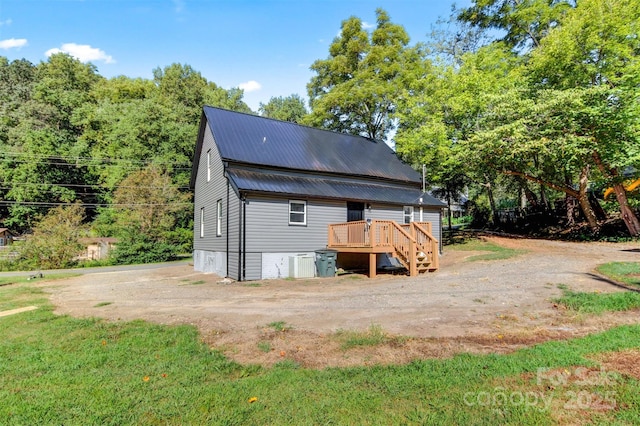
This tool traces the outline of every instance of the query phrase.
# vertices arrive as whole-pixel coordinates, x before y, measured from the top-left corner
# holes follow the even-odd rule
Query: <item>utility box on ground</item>
[[[298,255],[294,256],[289,256],[289,276],[293,278],[311,278],[315,276],[315,268],[313,256],[307,255]]]

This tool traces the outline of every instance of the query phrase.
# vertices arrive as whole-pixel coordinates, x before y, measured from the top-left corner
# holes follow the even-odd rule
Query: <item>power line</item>
[[[101,207],[110,208],[142,207],[161,206],[191,206],[193,203],[179,203],[119,203],[115,204],[97,203],[79,203],[81,207],[90,208],[99,208]],[[9,207],[15,205],[22,205],[40,207],[70,206],[77,204],[74,202],[28,202],[6,201],[0,201],[0,206]]]
[[[24,156],[32,158],[42,158],[65,161],[83,161],[106,162],[110,163],[117,162],[121,162],[136,163],[148,165],[181,165],[190,166],[192,162],[178,161],[167,161],[145,160],[141,160],[118,158],[104,157],[100,158],[94,157],[69,156],[40,154],[24,152],[9,151],[1,154],[5,156],[12,156],[17,157]]]
[[[41,164],[57,166],[74,167],[82,167],[97,166],[105,168],[110,167],[118,168],[126,170],[140,170],[144,167],[132,165],[106,164],[82,164],[66,162],[44,161],[38,161],[37,164]],[[15,159],[9,159],[8,161],[15,163],[32,163],[34,162],[29,160]],[[183,167],[175,167],[174,165],[173,170],[191,170],[191,166]],[[164,163],[167,164],[185,164],[183,163]],[[154,164],[153,162],[148,164]],[[6,159],[3,161],[7,161]]]
[[[50,187],[48,186],[67,188],[65,187],[80,188],[94,188],[101,189],[110,190],[118,188],[133,188],[156,189],[163,189],[167,186],[150,186],[128,185],[116,185],[112,187],[108,187],[96,184],[78,184],[56,183],[41,183],[19,182],[2,182],[6,185],[19,186],[36,186],[41,187],[45,186]],[[189,189],[189,186],[176,186],[173,188],[182,189]],[[11,187],[0,187],[0,189],[14,189]]]

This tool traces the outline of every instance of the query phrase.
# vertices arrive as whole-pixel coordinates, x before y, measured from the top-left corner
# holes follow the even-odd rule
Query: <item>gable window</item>
[[[221,199],[217,201],[216,206],[216,215],[217,219],[216,224],[216,236],[221,236],[222,234],[222,201]]]
[[[404,206],[403,209],[403,213],[404,223],[406,224],[410,223],[414,221],[414,207],[412,206]]]
[[[306,210],[307,205],[306,201],[290,200],[289,203],[289,225],[306,225]]]
[[[207,181],[208,183],[211,179],[211,150],[208,150],[207,153]]]
[[[205,213],[204,207],[201,207],[200,212],[200,237],[203,238],[204,236],[205,229],[204,225]]]

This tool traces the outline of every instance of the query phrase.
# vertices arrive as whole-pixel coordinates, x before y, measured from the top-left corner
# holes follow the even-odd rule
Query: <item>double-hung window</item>
[[[306,225],[307,221],[307,205],[306,201],[294,200],[289,200],[289,225]]]
[[[205,211],[204,207],[201,207],[200,212],[200,238],[203,238],[205,233]]]
[[[403,208],[403,212],[404,224],[408,224],[414,221],[414,207],[412,206],[404,206]]]
[[[222,201],[221,199],[217,201],[216,206],[216,219],[217,217],[216,226],[216,236],[221,236],[222,234],[222,219],[223,215],[222,210]]]

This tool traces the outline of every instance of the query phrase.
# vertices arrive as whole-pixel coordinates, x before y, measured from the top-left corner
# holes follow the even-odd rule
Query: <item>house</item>
[[[0,228],[0,248],[5,247],[11,244],[13,240],[13,234],[6,228]]]
[[[77,258],[80,260],[100,260],[107,259],[112,249],[114,249],[117,242],[117,238],[105,237],[95,237],[91,238],[81,238],[80,242],[85,248],[83,253]]]
[[[201,118],[190,183],[194,196],[194,268],[198,271],[215,273],[238,281],[289,277],[295,269],[291,262],[315,256],[317,249],[336,249],[338,266],[360,262],[369,267],[372,277],[378,264],[386,259],[399,261],[414,275],[421,271],[437,269],[443,203],[422,190],[421,175],[398,159],[393,150],[382,141],[328,131],[243,113],[205,106]]]

